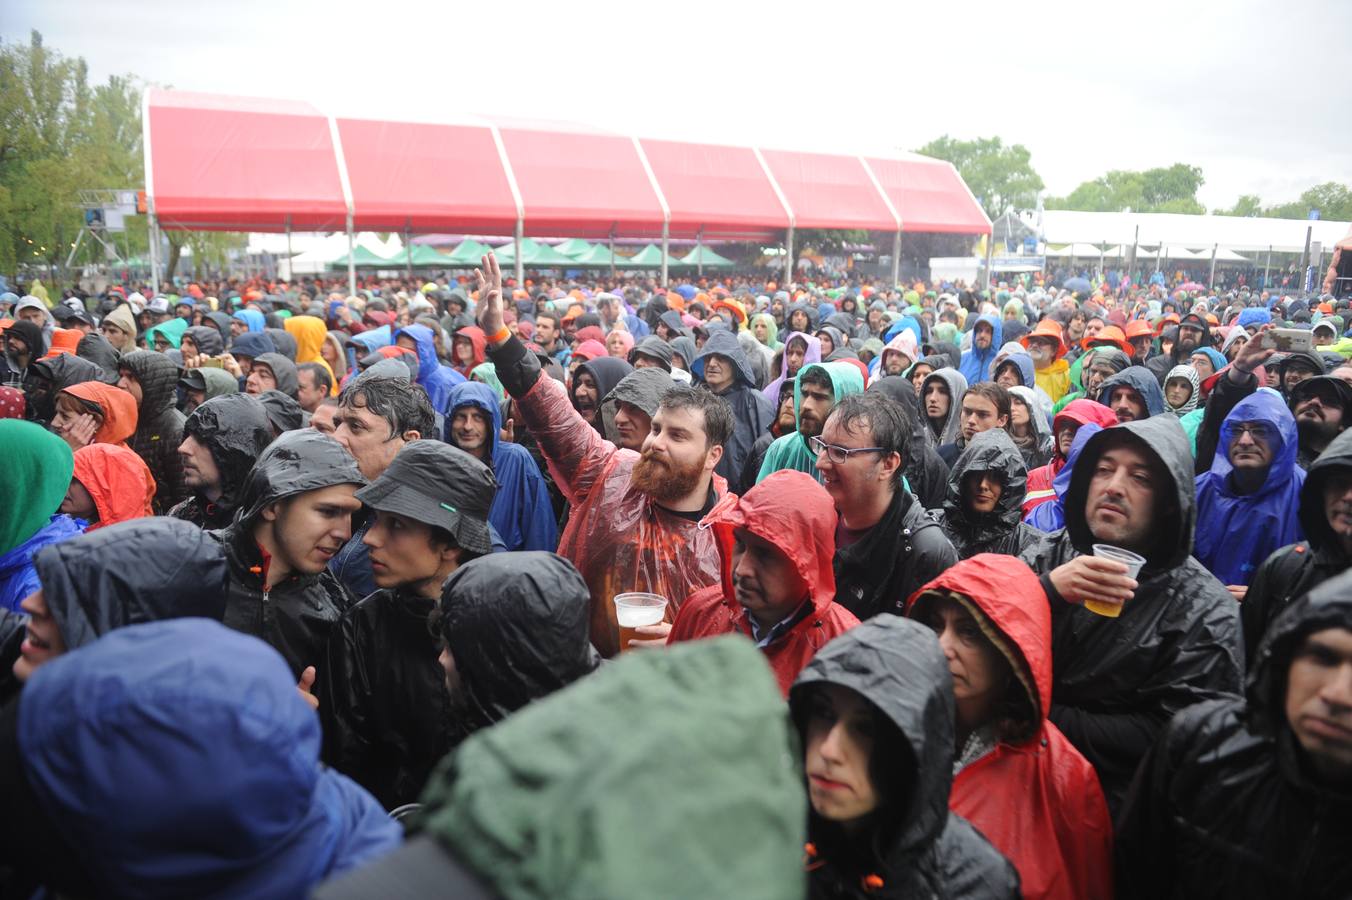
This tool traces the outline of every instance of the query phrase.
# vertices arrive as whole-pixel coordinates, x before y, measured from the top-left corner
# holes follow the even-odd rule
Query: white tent
[[[1349,222],[1293,220],[1269,218],[1174,214],[1045,210],[1043,214],[1043,239],[1054,244],[1108,242],[1125,245],[1127,254],[1136,239],[1138,225],[1140,244],[1208,248],[1218,243],[1222,248],[1242,252],[1266,251],[1270,247],[1275,251],[1300,252],[1304,249],[1307,230],[1312,228],[1312,239],[1329,249],[1349,231]]]
[[[1097,245],[1085,243],[1072,243],[1059,248],[1047,248],[1046,255],[1053,258],[1068,258],[1087,259],[1100,257],[1100,249]]]

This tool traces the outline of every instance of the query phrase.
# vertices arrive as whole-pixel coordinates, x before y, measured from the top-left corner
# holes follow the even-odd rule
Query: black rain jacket
[[[954,740],[953,683],[946,660],[932,631],[912,620],[883,616],[855,627],[824,646],[800,674],[789,692],[790,711],[805,743],[813,686],[831,684],[851,689],[870,702],[896,730],[874,736],[874,753],[896,754],[889,767],[904,782],[890,791],[878,787],[885,803],[868,824],[869,838],[843,836],[832,824],[809,811],[809,897],[896,900],[903,898],[1018,898],[1020,881],[1014,868],[971,824],[949,810]],[[882,884],[866,889],[864,879],[871,875],[881,879]]]
[[[1278,549],[1256,570],[1241,608],[1246,657],[1252,671],[1258,647],[1270,625],[1281,612],[1296,599],[1322,583],[1346,570],[1352,562],[1329,525],[1324,506],[1324,492],[1329,476],[1337,471],[1352,469],[1352,430],[1338,435],[1310,466],[1301,492],[1299,518],[1307,540]]]
[[[180,368],[164,354],[152,351],[134,351],[119,359],[119,367],[130,371],[140,385],[142,397],[138,412],[137,428],[130,441],[130,446],[146,463],[156,483],[153,508],[157,515],[163,514],[184,499],[186,494],[181,463],[177,450],[181,443],[185,418],[175,406]]]
[[[1052,611],[1054,684],[1050,718],[1095,767],[1111,811],[1117,810],[1138,763],[1170,720],[1180,710],[1203,701],[1239,696],[1244,668],[1238,606],[1223,585],[1191,555],[1196,512],[1192,460],[1186,436],[1174,416],[1157,416],[1108,428],[1093,436],[1083,447],[1065,497],[1065,528],[1038,537],[1020,556],[1042,579]],[[1106,618],[1060,598],[1047,576],[1054,568],[1091,551],[1095,541],[1086,521],[1088,486],[1105,445],[1126,429],[1163,462],[1170,479],[1159,499],[1173,501],[1158,512],[1158,539],[1137,579],[1139,587],[1118,618]]]
[[[309,429],[285,433],[269,446],[244,481],[235,523],[222,531],[209,532],[223,544],[229,568],[229,587],[223,624],[263,640],[280,652],[298,678],[307,666],[322,666],[330,631],[351,602],[350,595],[327,568],[315,575],[290,574],[280,584],[269,584],[262,554],[252,531],[263,508],[281,499],[339,484],[366,485],[352,458],[337,441],[320,432]],[[317,690],[321,690],[326,676],[322,669],[317,671]]]
[[[901,405],[911,426],[911,439],[903,473],[911,490],[927,510],[939,509],[942,505],[947,491],[948,467],[927,438],[928,426],[911,383],[905,376],[896,375],[872,379],[865,391],[880,392]]]
[[[1277,617],[1261,645],[1248,678],[1247,697],[1195,705],[1176,716],[1141,765],[1116,826],[1118,898],[1122,900],[1303,898],[1323,900],[1352,897],[1352,790],[1316,781],[1285,717],[1285,687],[1293,655],[1306,635],[1329,628],[1352,629],[1352,574],[1344,574],[1316,588]]]

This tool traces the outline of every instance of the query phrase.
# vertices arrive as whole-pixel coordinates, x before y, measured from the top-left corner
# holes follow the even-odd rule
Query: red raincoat
[[[126,446],[125,441],[134,434],[138,423],[138,407],[136,399],[128,392],[114,386],[92,381],[69,386],[62,391],[83,400],[97,404],[103,412],[103,422],[93,437],[93,442]]]
[[[697,592],[686,600],[668,638],[668,643],[734,633],[753,635],[746,611],[736,602],[733,581],[734,528],[743,528],[771,542],[787,553],[809,589],[810,613],[762,649],[786,697],[795,678],[823,645],[860,622],[847,608],[834,602],[835,584],[833,569],[837,515],[831,498],[812,476],[793,470],[780,470],[767,477],[740,498],[729,494],[700,523],[715,535],[721,566],[721,583]]]
[[[656,504],[649,495],[630,487],[630,475],[639,453],[618,448],[600,436],[574,409],[562,384],[543,373],[529,391],[516,401],[517,409],[541,448],[556,484],[574,507],[557,551],[578,568],[591,593],[591,643],[603,656],[612,657],[618,652],[619,636],[613,601],[615,594],[631,591],[655,592],[668,599],[667,621],[673,621],[684,598],[718,581],[718,559],[713,532]],[[717,496],[726,494],[726,481],[715,474],[712,485]]]
[[[1052,430],[1054,453],[1052,461],[1045,465],[1034,469],[1028,473],[1022,511],[1024,518],[1034,508],[1042,503],[1055,499],[1054,479],[1064,466],[1066,461],[1054,436],[1062,426],[1073,420],[1081,425],[1092,423],[1104,428],[1117,424],[1116,415],[1106,406],[1083,397],[1069,403],[1054,417]]]
[[[1111,820],[1094,768],[1047,717],[1052,691],[1051,620],[1049,601],[1033,571],[1015,557],[981,553],[946,571],[911,597],[910,607],[928,590],[950,591],[967,596],[984,616],[983,630],[997,629],[1022,657],[1023,682],[1035,684],[1037,696],[1032,698],[1042,723],[1034,737],[1020,744],[1002,743],[958,772],[950,792],[950,809],[970,822],[1017,867],[1026,900],[1095,900],[1113,897],[1113,841]]]
[[[85,531],[91,531],[121,522],[154,515],[151,502],[156,490],[156,484],[147,466],[138,454],[123,445],[92,443],[75,451],[73,478],[79,481],[90,495],[98,512],[98,521],[89,525]]]
[[[483,331],[476,326],[466,326],[456,331],[452,341],[454,345],[454,338],[465,338],[470,341],[473,354],[471,363],[464,366],[460,365],[459,359],[452,347],[453,368],[467,379],[469,379],[474,368],[485,361],[487,340]]]

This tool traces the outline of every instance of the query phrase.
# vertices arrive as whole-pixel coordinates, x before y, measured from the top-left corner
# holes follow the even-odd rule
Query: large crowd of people
[[[114,286],[97,295],[0,294],[0,454],[10,475],[0,513],[0,780],[0,895],[87,897],[581,897],[1341,898],[1352,896],[1347,799],[1352,786],[1352,396],[1352,301],[1237,285],[1220,293],[1150,284],[886,284],[861,278],[785,284],[750,276],[709,276],[668,289],[643,278],[505,281],[492,253],[475,272],[423,282],[369,279],[356,294],[324,280]]]

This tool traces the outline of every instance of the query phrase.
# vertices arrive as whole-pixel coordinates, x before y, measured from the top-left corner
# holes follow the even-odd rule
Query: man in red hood
[[[810,475],[792,470],[780,470],[767,477],[740,498],[729,493],[705,516],[700,525],[713,531],[721,562],[721,583],[697,591],[684,602],[668,637],[668,643],[732,633],[747,635],[765,654],[785,696],[798,674],[822,645],[859,623],[852,613],[834,601],[835,508],[830,496]]]
[[[1093,423],[1104,429],[1117,424],[1117,418],[1111,409],[1097,402],[1082,398],[1071,402],[1053,418],[1053,457],[1052,462],[1028,472],[1025,497],[1022,508],[1024,518],[1034,508],[1042,503],[1055,499],[1054,478],[1064,468],[1069,451],[1080,426]]]

